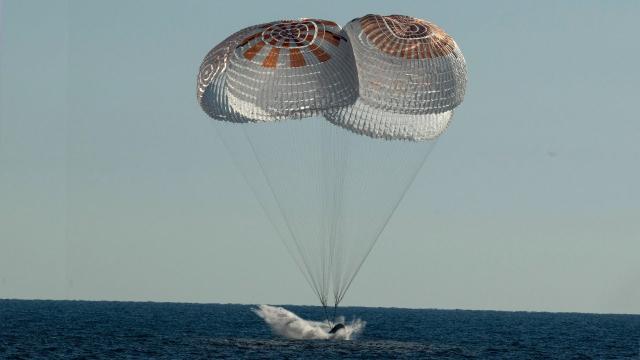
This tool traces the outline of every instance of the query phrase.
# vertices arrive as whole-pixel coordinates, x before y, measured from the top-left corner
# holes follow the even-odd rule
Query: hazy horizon
[[[38,298],[0,298],[0,301],[46,301],[93,302],[135,303],[176,304],[216,305],[249,306],[267,305],[285,307],[293,306],[322,308],[320,304],[275,303],[255,303],[217,302],[203,302],[148,300],[136,300],[84,299],[60,299]],[[450,311],[460,311],[501,312],[525,313],[576,314],[605,315],[623,315],[640,316],[640,314],[635,313],[613,312],[590,312],[568,311],[538,310],[523,310],[513,309],[509,310],[493,309],[477,309],[455,308],[414,307],[404,306],[388,306],[340,305],[339,308],[368,308],[419,310]]]

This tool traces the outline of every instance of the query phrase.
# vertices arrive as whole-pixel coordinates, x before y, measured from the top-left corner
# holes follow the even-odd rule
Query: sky
[[[294,265],[195,98],[195,80],[199,64],[208,50],[233,32],[250,25],[284,18],[317,17],[343,23],[368,13],[405,14],[434,21],[454,37],[465,55],[469,74],[468,92],[449,129],[436,146],[345,297],[343,305],[612,313],[640,313],[640,145],[640,124],[637,114],[640,44],[637,40],[638,1],[392,1],[257,2],[237,1],[61,1],[7,0],[0,7],[0,298],[165,301],[224,303],[317,304],[317,300]]]

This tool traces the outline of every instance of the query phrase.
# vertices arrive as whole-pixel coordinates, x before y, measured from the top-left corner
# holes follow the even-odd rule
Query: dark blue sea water
[[[640,315],[599,315],[591,314],[399,309],[354,307],[340,309],[347,319],[357,317],[367,321],[366,327],[357,339],[349,341],[325,340],[288,340],[273,334],[268,326],[245,305],[114,302],[0,300],[0,358],[17,359],[41,358],[46,359],[66,358],[87,359],[152,358],[156,359],[309,358],[329,359],[342,358],[369,359],[373,358],[498,359],[640,359]],[[304,318],[321,319],[321,308],[304,306],[284,306]]]

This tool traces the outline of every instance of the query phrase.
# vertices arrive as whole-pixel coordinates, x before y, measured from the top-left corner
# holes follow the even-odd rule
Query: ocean
[[[640,359],[640,315],[609,315],[570,313],[559,313],[345,307],[338,310],[348,326],[359,324],[349,340],[325,339],[289,339],[255,312],[261,308],[253,305],[86,301],[0,300],[0,358],[5,359],[222,359],[284,359],[305,358],[314,359],[534,359]],[[269,308],[297,318],[321,320],[323,315],[321,307],[283,305],[296,316],[278,308]],[[297,319],[306,326],[313,326],[313,322]]]

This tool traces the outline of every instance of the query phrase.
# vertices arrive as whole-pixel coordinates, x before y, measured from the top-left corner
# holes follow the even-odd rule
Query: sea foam
[[[337,318],[336,321],[344,324],[345,328],[334,334],[329,334],[331,327],[327,322],[323,322],[307,320],[301,318],[292,312],[280,307],[265,305],[261,305],[256,309],[251,309],[270,326],[274,333],[290,339],[326,339],[351,340],[361,332],[367,323],[357,318],[347,324],[342,317]]]

